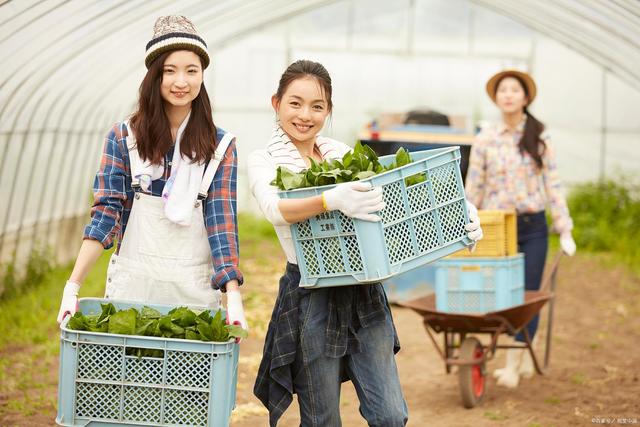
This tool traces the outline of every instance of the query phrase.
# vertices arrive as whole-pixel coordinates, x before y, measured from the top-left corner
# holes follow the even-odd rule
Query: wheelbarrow
[[[538,374],[543,375],[549,365],[554,308],[556,274],[562,253],[559,251],[550,266],[539,291],[526,291],[524,304],[493,312],[474,314],[467,313],[461,314],[436,311],[435,294],[404,302],[399,302],[398,305],[410,308],[422,316],[425,329],[434,346],[445,364],[446,373],[450,373],[453,366],[457,366],[460,391],[464,408],[472,408],[482,401],[486,389],[487,361],[492,360],[497,349],[522,348],[528,350],[532,358],[535,369]],[[543,364],[541,365],[532,346],[532,341],[525,326],[535,315],[539,313],[546,303],[549,303],[546,337]],[[497,343],[500,335],[506,333],[513,335],[523,332],[525,340],[523,344],[501,345]],[[490,336],[489,344],[485,346],[475,337],[468,334],[482,334]],[[433,334],[444,333],[444,343],[442,349],[438,344]]]

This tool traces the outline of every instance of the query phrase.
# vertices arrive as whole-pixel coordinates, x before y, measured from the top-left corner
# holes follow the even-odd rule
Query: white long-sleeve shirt
[[[276,176],[277,166],[283,166],[297,173],[307,167],[294,144],[287,141],[271,141],[266,149],[254,150],[249,156],[247,165],[250,190],[256,199],[261,210],[269,222],[273,224],[281,245],[288,261],[293,264],[297,264],[295,252],[290,229],[290,224],[283,217],[278,206],[280,200],[277,187],[269,184]],[[317,137],[316,145],[323,159],[339,159],[352,149],[345,144],[329,138]]]

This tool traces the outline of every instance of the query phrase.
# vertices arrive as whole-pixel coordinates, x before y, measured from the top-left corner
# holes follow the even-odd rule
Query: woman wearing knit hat
[[[555,230],[560,234],[560,248],[570,256],[575,253],[576,247],[571,231],[573,226],[558,173],[554,152],[544,126],[527,109],[536,97],[536,84],[529,74],[516,70],[504,70],[491,77],[486,85],[486,91],[502,113],[502,120],[498,123],[487,125],[482,128],[472,147],[466,182],[466,191],[468,199],[481,209],[494,209],[517,210],[518,250],[525,254],[525,290],[536,290],[540,288],[548,246],[548,232],[544,209],[549,207]],[[506,367],[493,372],[499,384],[511,388],[517,387],[520,376],[529,377],[535,372],[529,353],[520,348],[507,349]],[[537,315],[527,326],[529,337],[534,338],[538,322]],[[514,339],[524,343],[524,337],[522,333]]]
[[[94,203],[91,212],[91,221],[85,229],[84,240],[71,275],[65,286],[57,321],[61,322],[66,314],[73,314],[77,309],[77,295],[82,282],[104,249],[111,248],[117,238],[117,246],[109,264],[105,294],[107,298],[176,305],[205,306],[216,310],[221,303],[221,292],[227,292],[227,321],[247,328],[239,286],[243,280],[238,264],[238,247],[236,205],[237,156],[234,136],[214,125],[210,102],[203,80],[203,72],[210,62],[206,44],[189,19],[183,16],[163,16],[156,21],[152,40],[147,44],[145,63],[148,70],[140,86],[137,110],[126,120],[113,126],[106,138],[99,169],[94,182]]]

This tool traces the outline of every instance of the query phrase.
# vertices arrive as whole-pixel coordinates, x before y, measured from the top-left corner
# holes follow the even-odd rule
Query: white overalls
[[[227,132],[220,142],[213,158],[209,163],[201,183],[198,200],[194,203],[191,226],[182,226],[172,222],[164,215],[164,203],[162,197],[136,192],[125,232],[120,247],[119,254],[113,254],[108,265],[105,298],[150,303],[207,307],[211,309],[218,309],[221,301],[221,291],[212,289],[211,280],[213,270],[211,252],[204,220],[202,204],[206,202],[206,196],[220,161],[234,136]],[[135,171],[140,161],[135,145],[133,136],[127,139],[132,177],[136,175]],[[131,186],[138,186],[138,180],[134,178]]]

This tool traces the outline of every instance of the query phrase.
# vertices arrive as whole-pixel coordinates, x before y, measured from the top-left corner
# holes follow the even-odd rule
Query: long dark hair
[[[526,152],[530,155],[537,165],[538,169],[542,169],[543,165],[542,156],[547,147],[541,136],[545,129],[545,125],[533,116],[525,105],[523,111],[527,116],[523,134],[519,142],[519,149],[521,154]],[[517,75],[507,75],[495,84],[495,91],[497,92],[500,82],[507,77],[512,77],[516,79],[523,89],[528,100],[531,98],[526,84]]]
[[[330,75],[324,66],[320,63],[308,60],[298,60],[287,67],[280,79],[277,91],[275,96],[279,102],[291,83],[296,80],[308,76],[314,77],[320,85],[321,89],[327,100],[328,110],[332,112],[332,84]]]
[[[131,115],[130,124],[135,134],[137,150],[142,160],[148,160],[153,164],[160,164],[165,154],[173,144],[169,121],[164,109],[164,101],[161,94],[160,88],[163,76],[164,63],[166,59],[173,51],[164,53],[152,62],[139,88],[139,97],[137,110]],[[190,159],[192,162],[203,163],[212,158],[217,144],[216,138],[217,130],[212,119],[212,109],[205,86],[203,81],[198,96],[192,101],[189,121],[181,138],[180,150],[183,157]]]

